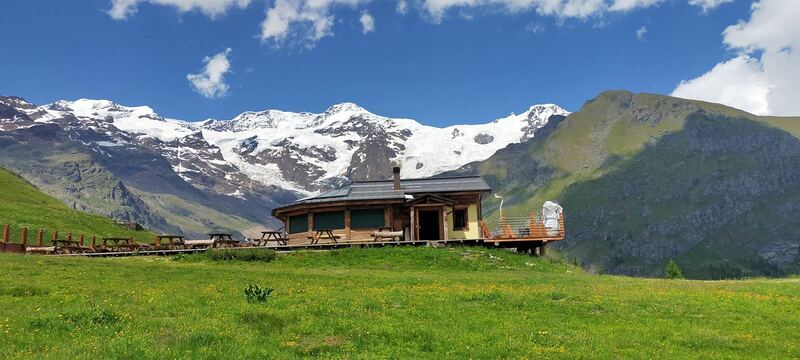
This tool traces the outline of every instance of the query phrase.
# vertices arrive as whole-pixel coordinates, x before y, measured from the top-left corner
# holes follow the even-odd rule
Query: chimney
[[[400,188],[400,168],[399,166],[395,166],[394,168],[393,166],[393,174],[394,190],[399,192]]]

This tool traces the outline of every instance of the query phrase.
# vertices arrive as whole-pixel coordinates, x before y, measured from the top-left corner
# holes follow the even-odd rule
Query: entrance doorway
[[[419,240],[442,240],[441,235],[441,222],[442,218],[441,211],[437,209],[437,210],[418,210],[419,236]]]

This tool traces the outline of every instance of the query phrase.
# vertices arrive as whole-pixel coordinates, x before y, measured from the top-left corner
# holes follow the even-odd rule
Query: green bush
[[[259,286],[254,284],[250,284],[245,288],[244,292],[248,303],[264,303],[269,295],[273,292],[274,289],[267,287],[263,288]]]
[[[229,261],[233,260],[246,261],[254,261],[269,262],[277,258],[277,254],[274,250],[268,249],[226,249],[209,249],[206,253],[210,260],[221,261]]]
[[[674,260],[670,260],[667,264],[666,269],[666,273],[665,277],[668,279],[683,279],[684,277],[681,270],[677,264]]]

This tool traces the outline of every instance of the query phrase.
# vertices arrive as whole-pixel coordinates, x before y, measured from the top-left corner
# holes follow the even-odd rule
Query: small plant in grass
[[[666,269],[666,273],[665,277],[668,279],[683,279],[684,277],[681,270],[677,264],[674,260],[670,260],[667,264]]]
[[[268,287],[260,287],[259,285],[251,284],[245,288],[244,292],[248,303],[264,303],[273,291],[275,289]]]
[[[171,259],[174,261],[183,261],[187,260],[187,256],[185,254],[181,253],[180,254],[174,255]]]

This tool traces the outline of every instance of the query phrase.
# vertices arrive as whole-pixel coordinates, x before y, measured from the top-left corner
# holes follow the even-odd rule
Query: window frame
[[[453,231],[460,231],[469,230],[469,210],[468,206],[464,206],[460,207],[455,207],[452,212],[453,220]],[[457,212],[461,212],[459,211],[463,211],[463,226],[461,227],[456,226],[457,222]]]
[[[366,229],[376,229],[380,228],[387,227],[386,214],[386,208],[355,208],[353,209],[349,209],[350,219],[350,225],[351,229],[361,230]],[[361,211],[370,211],[381,212],[381,226],[366,226],[368,227],[361,226],[357,226],[354,221],[354,212],[358,212]]]
[[[312,228],[315,232],[321,229],[342,230],[346,228],[345,214],[345,210],[333,210],[329,211],[316,211],[313,213],[314,219]],[[337,219],[337,226],[333,227],[318,227],[319,222],[318,221],[320,214],[329,214],[331,213],[341,213],[341,225],[339,228],[338,221],[340,219]]]
[[[309,226],[308,227],[309,220],[308,213],[304,213],[306,214],[301,214],[293,215],[288,217],[288,221],[289,225],[287,231],[288,234],[298,234],[308,232]],[[305,230],[303,231],[294,231],[293,227],[295,223],[295,221],[293,221],[293,218],[297,218],[305,216],[305,224],[304,226]]]

